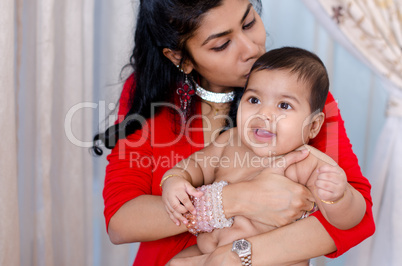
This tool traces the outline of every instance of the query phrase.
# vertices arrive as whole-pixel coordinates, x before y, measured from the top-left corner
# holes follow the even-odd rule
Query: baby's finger
[[[189,194],[183,194],[185,195],[180,195],[178,196],[181,203],[186,209],[186,213],[187,211],[193,214],[197,213],[196,212],[194,207],[188,195]]]
[[[318,180],[322,180],[327,182],[338,183],[342,180],[346,179],[347,178],[339,174],[331,172],[322,172],[318,174],[317,179]]]
[[[338,187],[337,184],[331,181],[325,180],[317,179],[315,183],[316,187],[322,190],[328,191],[329,192],[333,192]]]
[[[187,188],[186,186],[186,192],[190,195],[196,197],[201,197],[205,194],[203,192],[198,190],[192,186],[188,186]]]
[[[180,213],[176,211],[171,214],[178,220],[184,224],[187,224],[188,222],[188,220]]]
[[[342,169],[341,168],[337,166],[333,166],[328,164],[326,164],[322,166],[318,169],[319,174],[320,173],[331,173],[340,174],[342,173]]]
[[[180,199],[180,198],[184,196],[182,196],[179,194],[177,194],[175,200],[170,202],[170,205],[173,210],[174,211],[183,214],[187,212],[188,211],[187,209],[182,203]],[[185,192],[184,195],[187,195]]]
[[[165,207],[169,216],[170,219],[178,226],[180,226],[180,221],[174,217],[174,214],[173,216],[172,212],[166,204]]]
[[[333,198],[335,197],[333,196],[335,196],[333,192],[322,189],[317,189],[317,194],[320,199],[325,200],[329,200]]]
[[[174,206],[179,205],[184,208],[185,207],[181,205],[180,201],[176,198],[174,201],[168,202],[170,203],[165,206],[167,206],[169,211],[173,214],[175,218],[181,221],[183,220],[181,219],[180,218],[182,217],[180,211],[179,213],[175,207],[174,209]],[[186,210],[184,213],[187,212]],[[176,213],[178,214],[175,214]]]

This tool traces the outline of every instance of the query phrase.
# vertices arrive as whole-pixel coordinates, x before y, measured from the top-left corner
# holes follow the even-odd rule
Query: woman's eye
[[[255,23],[256,23],[256,19],[254,18],[250,23],[243,25],[243,29],[246,30],[252,28]]]
[[[258,98],[254,97],[250,97],[248,101],[252,104],[259,104],[260,102]]]
[[[228,41],[222,45],[221,46],[212,48],[212,50],[217,51],[222,51],[223,50],[229,45],[230,41]]]
[[[287,103],[283,102],[284,103],[280,103],[278,107],[282,109],[283,109],[287,110],[292,109],[291,105]]]

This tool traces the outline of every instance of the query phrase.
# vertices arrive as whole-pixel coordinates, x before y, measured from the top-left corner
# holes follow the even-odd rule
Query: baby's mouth
[[[254,132],[255,135],[260,138],[266,139],[273,138],[276,134],[273,133],[267,130],[261,129],[255,129]]]

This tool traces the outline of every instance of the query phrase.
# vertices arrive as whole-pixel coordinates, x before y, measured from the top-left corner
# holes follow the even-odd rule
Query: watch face
[[[238,255],[238,256],[242,258],[243,257],[251,256],[251,243],[244,239],[240,239],[233,242],[232,249],[232,251],[236,252]]]
[[[246,250],[248,248],[249,244],[248,242],[244,240],[241,240],[235,243],[235,248],[241,251]]]

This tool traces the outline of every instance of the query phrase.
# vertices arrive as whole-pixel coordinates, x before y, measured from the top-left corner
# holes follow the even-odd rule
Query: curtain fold
[[[346,48],[353,47],[349,49],[365,62],[370,68],[383,77],[383,85],[389,96],[386,121],[375,150],[369,170],[368,177],[372,185],[373,209],[374,218],[376,223],[376,234],[349,252],[346,257],[345,265],[402,265],[402,256],[400,252],[402,248],[402,212],[400,206],[402,206],[402,200],[399,196],[402,189],[402,166],[399,161],[402,156],[402,28],[402,2],[398,0],[321,0],[313,1],[303,0],[311,8],[317,17],[327,16],[333,20],[328,28],[332,28],[331,33],[338,37],[341,35]]]
[[[15,63],[15,45],[9,40],[14,40],[15,36],[14,19],[15,21],[15,5],[13,0],[2,0],[0,3],[0,86],[1,93],[0,102],[0,127],[2,130],[1,144],[2,150],[0,160],[0,253],[0,265],[20,265],[19,232],[19,222],[17,188],[18,184],[17,177],[17,140],[16,136],[17,128],[15,80],[16,77],[14,73]]]
[[[39,265],[54,265],[54,263],[52,231],[48,229],[52,228],[52,213],[53,201],[51,195],[51,172],[52,142],[50,141],[52,133],[52,105],[50,103],[53,97],[54,77],[55,38],[54,21],[54,12],[55,0],[38,0],[36,13],[37,30],[36,53],[37,57],[35,70],[37,70],[36,79],[35,107],[37,114],[35,118],[35,124],[37,125],[35,154],[34,158],[36,162],[35,175],[36,207],[37,211],[34,217],[36,217],[35,229],[34,261]]]
[[[18,145],[18,159],[13,160],[18,166],[19,221],[15,224],[21,229],[20,245],[15,249],[21,251],[20,258],[21,265],[91,265],[93,261],[92,204],[92,157],[83,143],[88,143],[92,138],[92,108],[85,108],[84,102],[92,102],[93,58],[93,0],[72,0],[66,1],[44,0],[22,0],[18,2],[20,10],[18,19],[9,24],[14,32],[15,22],[20,32],[17,46],[20,65],[15,71],[18,78],[18,87],[12,92],[17,95],[18,106],[16,113],[18,124]],[[66,132],[73,132],[72,137]],[[10,13],[10,9],[4,12]]]
[[[113,52],[123,52],[119,45],[123,42],[115,29],[124,30],[131,39],[134,5],[130,0],[113,0],[113,10],[107,11],[115,17],[101,15],[96,18],[103,24],[95,24],[95,16],[99,10],[99,5],[110,5],[111,1],[79,0],[0,0],[0,9],[0,126],[3,130],[1,135],[0,184],[0,265],[92,265],[131,264],[135,251],[126,246],[115,246],[110,243],[104,227],[103,210],[103,200],[100,191],[105,169],[96,169],[100,176],[95,183],[93,176],[94,158],[88,149],[92,143],[95,125],[97,130],[99,123],[92,120],[96,111],[101,117],[102,99],[94,99],[94,83],[112,68],[109,47],[102,46],[106,40],[110,41]],[[113,68],[115,81],[119,77],[118,73],[125,62],[120,66]],[[94,68],[95,62],[102,66],[103,71],[100,76]],[[105,32],[105,38],[95,43],[95,35]],[[125,21],[120,21],[116,6],[125,16]],[[103,84],[95,90],[104,90],[107,85]],[[111,20],[116,24],[113,28],[108,25]]]
[[[402,2],[398,0],[317,0],[329,16],[336,22],[338,27],[347,38],[370,63],[370,66],[393,83],[401,90],[402,90],[402,12]]]

